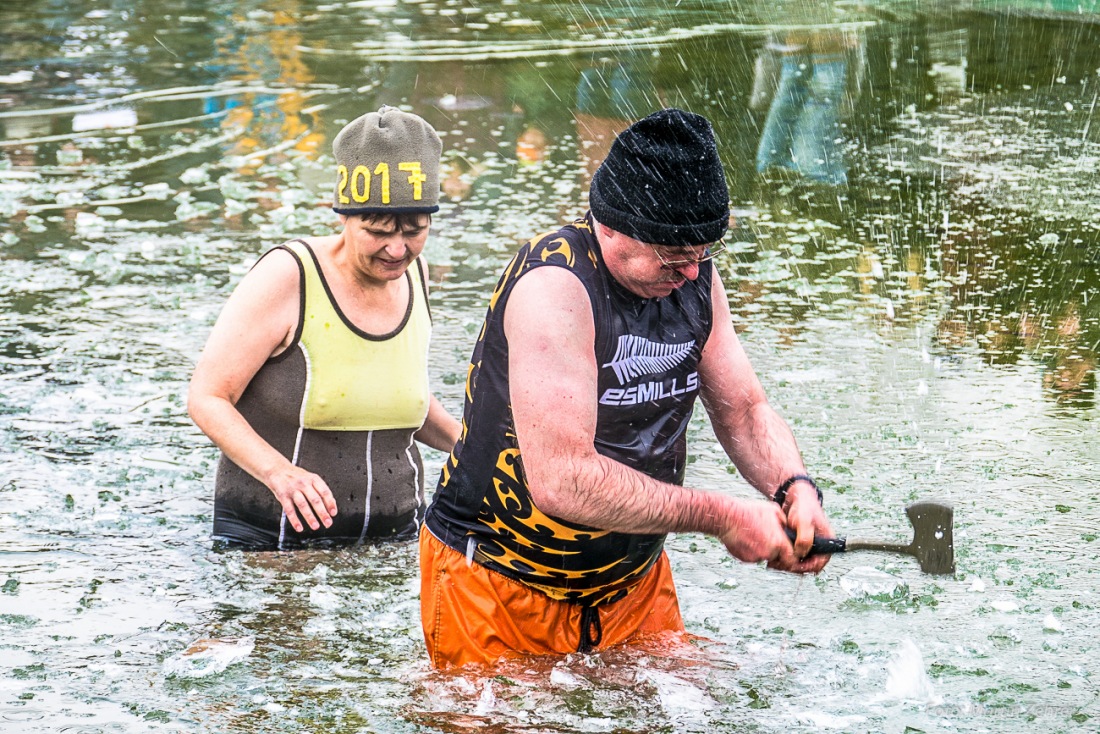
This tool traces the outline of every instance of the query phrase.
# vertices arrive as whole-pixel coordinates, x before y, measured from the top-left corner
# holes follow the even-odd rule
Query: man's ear
[[[345,225],[346,226],[348,218],[348,216],[344,214],[338,214],[338,217],[340,221],[341,225]]]

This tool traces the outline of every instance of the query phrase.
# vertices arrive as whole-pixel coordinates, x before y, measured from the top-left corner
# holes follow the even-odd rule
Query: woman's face
[[[430,216],[426,214],[413,215],[364,217],[345,217],[344,222],[344,234],[352,259],[362,276],[375,281],[391,281],[401,277],[409,266],[422,253],[430,227]]]

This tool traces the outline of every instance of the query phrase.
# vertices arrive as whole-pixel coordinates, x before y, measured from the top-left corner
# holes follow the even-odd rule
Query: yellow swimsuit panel
[[[361,331],[347,319],[332,296],[313,251],[304,242],[294,241],[286,245],[299,256],[303,269],[304,305],[299,343],[307,364],[306,397],[302,404],[301,424],[304,428],[335,431],[365,431],[421,427],[427,415],[430,398],[427,364],[431,325],[420,262],[413,263],[406,272],[410,303],[401,325],[390,334],[374,335]]]

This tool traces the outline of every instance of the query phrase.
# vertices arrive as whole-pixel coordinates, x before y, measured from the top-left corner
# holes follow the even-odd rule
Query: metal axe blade
[[[914,531],[914,537],[910,546],[912,554],[918,559],[922,572],[933,574],[955,574],[953,531],[953,508],[950,504],[933,501],[921,501],[906,506],[906,512]]]
[[[815,537],[809,554],[846,552],[864,550],[912,555],[918,560],[922,572],[940,575],[950,575],[955,573],[953,533],[953,507],[949,504],[936,501],[920,501],[906,506],[906,513],[914,531],[913,541],[907,545],[889,542],[839,538]],[[795,533],[789,527],[787,533],[793,544]]]

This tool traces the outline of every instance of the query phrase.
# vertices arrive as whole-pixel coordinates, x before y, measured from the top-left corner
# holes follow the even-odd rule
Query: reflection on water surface
[[[1097,77],[1100,31],[1094,5],[1054,1],[906,3],[518,2],[251,2],[93,3],[81,0],[0,7],[0,415],[0,717],[6,731],[524,731],[1014,731],[1092,731],[1097,711],[1094,556],[1098,519],[1096,370],[1100,336]],[[837,558],[819,579],[792,579],[734,563],[708,538],[669,539],[687,626],[702,639],[690,652],[625,651],[452,678],[429,672],[420,639],[414,548],[389,546],[278,555],[218,553],[208,548],[213,450],[187,419],[182,395],[192,364],[226,293],[264,249],[293,236],[331,231],[329,145],[344,122],[382,103],[409,105],[444,134],[446,199],[427,249],[435,273],[433,382],[444,403],[457,412],[468,358],[492,283],[518,243],[583,211],[587,181],[618,130],[656,107],[675,104],[710,116],[717,128],[738,222],[719,261],[736,323],[772,400],[792,424],[809,465],[822,481],[834,526],[856,536],[902,538],[908,531],[901,508],[914,498],[939,497],[956,505],[957,578],[922,577],[907,559],[870,555]],[[720,491],[746,493],[698,415],[689,482]]]

